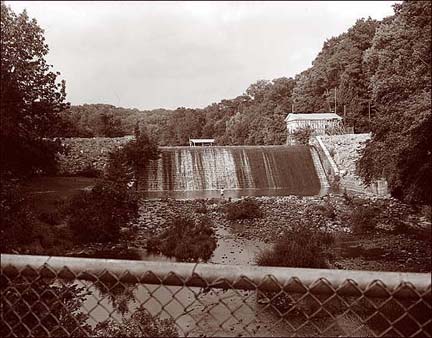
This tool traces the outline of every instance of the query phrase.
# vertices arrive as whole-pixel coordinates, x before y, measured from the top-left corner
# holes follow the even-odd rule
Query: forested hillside
[[[141,111],[137,109],[122,108],[107,104],[83,104],[85,105],[73,106],[67,110],[61,113],[63,120],[58,132],[60,136],[69,137],[93,137],[97,136],[116,137],[128,135],[132,135],[137,122],[143,125],[152,126],[161,124],[170,111],[163,109],[156,109],[149,111]]]

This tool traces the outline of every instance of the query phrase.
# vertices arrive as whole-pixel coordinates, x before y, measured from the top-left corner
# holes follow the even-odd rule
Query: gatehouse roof
[[[191,139],[188,141],[192,142],[197,143],[212,143],[216,140],[214,139]]]
[[[286,122],[292,121],[303,120],[331,120],[335,119],[340,120],[343,118],[338,115],[334,113],[290,113],[285,119]]]

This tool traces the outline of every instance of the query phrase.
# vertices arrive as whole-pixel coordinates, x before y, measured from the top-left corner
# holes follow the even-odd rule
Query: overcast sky
[[[309,67],[327,38],[341,34],[353,25],[358,18],[370,16],[376,20],[393,14],[392,6],[393,2],[261,2],[7,2],[16,13],[26,8],[30,17],[35,17],[45,32],[45,37],[50,49],[47,59],[62,76],[66,80],[68,99],[72,104],[95,103],[106,103],[118,106],[142,109],[188,107],[202,107],[225,98],[233,98],[243,93],[250,84],[260,79],[272,79],[285,76],[292,77]]]

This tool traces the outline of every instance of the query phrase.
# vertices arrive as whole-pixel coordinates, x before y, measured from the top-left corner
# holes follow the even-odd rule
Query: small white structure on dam
[[[309,127],[313,129],[315,135],[325,135],[329,131],[340,126],[342,119],[343,118],[334,113],[289,113],[285,120],[287,127],[288,134],[291,134],[300,129]]]

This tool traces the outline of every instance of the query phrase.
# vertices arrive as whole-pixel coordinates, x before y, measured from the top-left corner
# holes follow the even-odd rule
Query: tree
[[[82,243],[91,242],[115,242],[119,240],[121,226],[125,226],[132,220],[138,216],[138,200],[136,195],[126,186],[113,181],[103,180],[95,185],[91,191],[81,191],[71,199],[68,210],[68,225],[72,231],[77,241]]]
[[[146,129],[140,129],[138,122],[135,128],[135,139],[127,143],[119,152],[121,152],[120,156],[123,160],[126,167],[130,168],[134,176],[135,180],[135,185],[137,191],[138,189],[138,178],[140,173],[145,171],[146,167],[149,165],[150,161],[157,160],[160,154],[157,143],[149,137],[148,133]]]
[[[123,131],[121,120],[118,118],[113,117],[115,116],[108,114],[104,113],[100,116],[101,120],[101,135],[105,137],[120,137],[125,136],[126,133]]]
[[[68,106],[65,102],[65,81],[58,83],[57,76],[61,73],[50,71],[51,66],[46,63],[45,57],[49,50],[44,37],[44,32],[35,19],[30,19],[25,11],[18,15],[13,12],[5,3],[1,1],[1,18],[0,22],[1,36],[1,85],[0,104],[1,120],[0,139],[1,165],[2,175],[8,172],[14,175],[31,174],[39,170],[47,172],[55,170],[56,153],[59,149],[59,144],[45,139],[51,136],[52,127],[58,119],[58,114]]]
[[[386,177],[393,196],[411,202],[432,204],[432,139],[431,84],[431,3],[414,1],[396,4],[394,17],[382,24],[375,35],[371,47],[365,54],[365,63],[371,76],[371,95],[378,111],[373,120],[372,138],[363,150],[358,166],[360,175],[369,183],[377,178]]]

